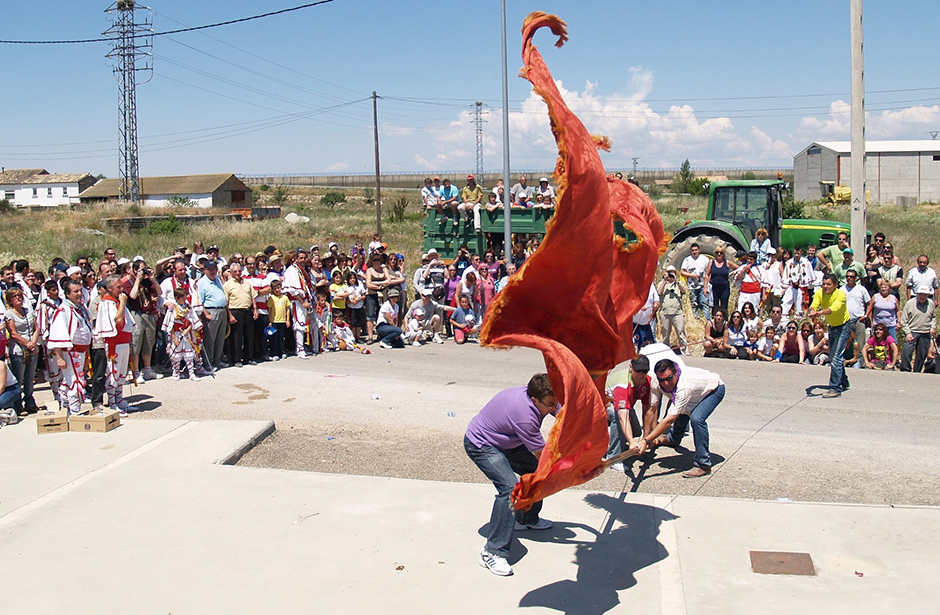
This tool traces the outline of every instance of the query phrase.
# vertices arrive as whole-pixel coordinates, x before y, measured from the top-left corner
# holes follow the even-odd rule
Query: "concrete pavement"
[[[621,488],[597,492],[569,490],[549,498],[543,512],[557,523],[550,531],[520,533],[510,558],[517,574],[509,578],[496,578],[476,564],[493,495],[492,486],[292,471],[220,464],[271,427],[268,421],[130,420],[109,434],[36,434],[33,421],[0,430],[0,578],[6,579],[0,597],[0,614],[89,613],[422,613],[507,612],[523,606],[532,613],[791,613],[795,610],[830,613],[936,613],[936,600],[929,589],[939,569],[940,508],[823,504],[626,493]],[[750,571],[750,550],[809,552],[818,573],[812,577],[758,575]]]

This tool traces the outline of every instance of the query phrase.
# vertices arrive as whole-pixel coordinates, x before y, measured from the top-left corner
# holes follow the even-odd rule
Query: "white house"
[[[165,207],[173,205],[170,200],[188,199],[194,207],[250,208],[252,204],[252,194],[250,189],[231,172],[222,174],[156,177],[148,177],[140,178],[139,191],[142,205],[153,207]],[[80,194],[82,203],[117,199],[119,195],[120,179],[103,179]]]
[[[927,201],[940,202],[940,140],[911,140],[907,141],[866,141],[866,187],[872,202],[896,202],[898,197],[913,197],[919,202]],[[814,142],[794,156],[794,197],[799,200],[814,200],[822,197],[821,182],[832,182],[836,185],[851,186],[851,141],[835,142]]]
[[[50,207],[77,204],[80,193],[95,183],[95,178],[87,173],[61,174],[51,174],[44,169],[4,169],[0,174],[0,195],[18,208],[31,207]]]

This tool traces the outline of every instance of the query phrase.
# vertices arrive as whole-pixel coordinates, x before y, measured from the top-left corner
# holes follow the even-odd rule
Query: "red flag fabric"
[[[606,176],[597,149],[611,146],[606,138],[592,136],[564,102],[541,55],[531,42],[537,29],[548,26],[558,38],[559,48],[567,39],[566,24],[556,16],[538,12],[528,15],[523,26],[523,68],[521,74],[545,100],[559,153],[554,176],[557,186],[556,210],[541,245],[509,281],[490,306],[481,334],[482,344],[494,347],[526,346],[542,351],[554,392],[562,404],[535,473],[524,475],[513,491],[513,505],[521,510],[554,493],[592,478],[608,446],[604,391],[607,371],[635,354],[632,340],[632,317],[645,302],[661,254],[667,241],[658,213],[649,198],[637,186]],[[637,241],[628,246],[613,232],[616,219],[636,235]]]

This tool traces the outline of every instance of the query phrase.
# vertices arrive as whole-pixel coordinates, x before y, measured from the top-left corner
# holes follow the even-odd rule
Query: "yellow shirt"
[[[482,189],[479,185],[475,185],[473,189],[468,185],[462,189],[461,196],[463,202],[474,203],[480,202],[482,199]]]
[[[832,313],[824,315],[829,327],[839,326],[845,324],[849,319],[849,315],[846,303],[846,297],[843,291],[837,288],[830,294],[826,294],[821,287],[816,291],[810,308],[816,310],[830,309]]]
[[[242,278],[241,284],[233,279],[226,281],[223,285],[223,290],[225,293],[229,309],[252,309],[254,300],[257,295],[257,292],[246,279]]]
[[[346,302],[345,298],[336,298],[336,295],[341,292],[346,288],[346,284],[336,284],[334,283],[329,286],[330,295],[332,299],[332,307],[336,309],[345,310],[346,306]]]
[[[272,323],[286,324],[290,305],[290,299],[285,293],[280,296],[270,295],[267,300],[269,315],[269,322]]]

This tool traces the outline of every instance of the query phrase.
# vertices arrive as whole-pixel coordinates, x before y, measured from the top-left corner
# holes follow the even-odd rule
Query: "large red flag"
[[[523,29],[523,76],[545,100],[559,152],[554,177],[558,187],[556,210],[539,249],[528,259],[490,306],[481,334],[483,344],[496,347],[523,346],[541,350],[556,397],[562,404],[535,473],[524,475],[513,491],[514,507],[521,509],[565,488],[591,479],[609,445],[603,393],[608,370],[635,354],[632,339],[632,317],[645,302],[661,254],[667,245],[662,223],[650,199],[636,186],[606,176],[597,148],[609,149],[610,142],[604,137],[593,137],[565,104],[539,51],[531,43],[536,30],[547,25],[558,37],[559,48],[567,39],[566,24],[557,17],[536,11],[526,18]],[[636,235],[637,241],[628,245],[613,232],[616,219]]]

